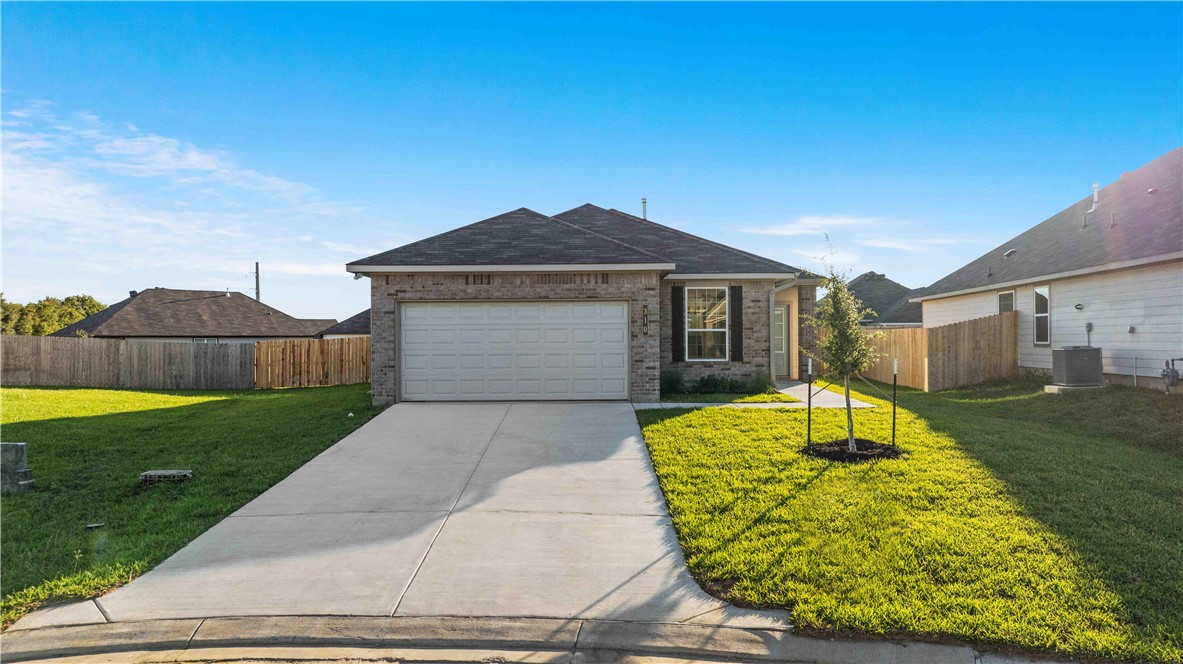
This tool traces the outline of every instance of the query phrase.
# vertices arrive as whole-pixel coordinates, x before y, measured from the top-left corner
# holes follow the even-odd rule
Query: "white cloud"
[[[852,252],[838,250],[825,246],[797,247],[794,252],[812,262],[814,266],[826,267],[831,265],[837,268],[847,268],[857,266],[860,261],[860,256]]]
[[[323,242],[322,246],[332,251],[349,254],[354,254],[360,257],[370,256],[381,250],[376,250],[372,247],[365,247],[351,244],[334,242],[329,242]]]
[[[330,200],[312,186],[242,166],[234,156],[122,123],[105,124],[101,118],[85,112],[57,118],[49,104],[35,103],[8,112],[7,117],[20,118],[20,128],[4,128],[2,209],[6,295],[27,294],[29,299],[76,292],[119,294],[130,289],[200,283],[204,288],[250,290],[254,279],[247,276],[256,260],[263,263],[264,291],[281,310],[286,297],[294,315],[339,316],[342,302],[331,297],[310,304],[306,288],[340,288],[338,280],[308,286],[310,277],[347,276],[339,248],[329,248],[312,233],[347,222],[365,220],[367,213],[356,205]]]
[[[746,233],[777,236],[800,236],[821,235],[835,229],[864,226],[880,221],[874,218],[845,216],[803,216],[791,222],[777,226],[757,228],[753,227],[741,229]]]

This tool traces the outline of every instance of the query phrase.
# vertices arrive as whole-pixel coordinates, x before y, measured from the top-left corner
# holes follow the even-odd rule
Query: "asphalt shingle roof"
[[[671,259],[676,265],[675,273],[689,274],[752,273],[800,273],[806,276],[812,276],[795,267],[762,257],[613,209],[606,209],[590,204],[585,205],[554,215],[559,219],[608,237],[640,247]]]
[[[523,208],[350,263],[351,269],[372,266],[474,266],[630,264],[673,264],[674,274],[795,273],[808,278],[816,276],[792,266],[762,257],[621,212],[587,204],[551,217]]]
[[[667,258],[603,236],[563,221],[523,208],[515,210],[438,235],[350,263],[356,267],[393,265],[408,266],[464,265],[529,265],[658,264],[671,262]]]
[[[922,297],[982,288],[998,284],[1034,279],[1048,275],[1183,251],[1183,147],[1166,154],[1100,190],[1097,208],[1091,212],[1092,196],[1087,197],[934,283]]]
[[[80,332],[96,337],[311,337],[337,321],[330,319],[298,319],[240,293],[172,289],[153,288],[139,292],[93,315],[55,332],[51,336],[76,336]]]
[[[369,335],[371,332],[371,310],[367,309],[325,329],[320,332],[320,336],[329,335]]]
[[[921,323],[921,304],[907,302],[912,297],[918,297],[925,289],[911,289],[888,278],[883,274],[870,271],[858,276],[849,282],[849,287],[865,308],[871,308],[875,314],[870,317],[870,321],[881,324],[894,323]]]

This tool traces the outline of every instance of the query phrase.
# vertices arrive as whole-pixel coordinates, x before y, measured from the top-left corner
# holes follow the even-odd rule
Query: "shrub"
[[[747,389],[750,393],[757,394],[776,391],[774,387],[769,373],[762,369],[757,369],[752,376],[747,382]]]
[[[748,381],[719,374],[709,374],[699,378],[694,384],[690,392],[701,393],[747,393],[749,389]]]
[[[684,393],[686,385],[683,372],[677,369],[663,369],[660,374],[660,390],[662,394],[673,394]]]

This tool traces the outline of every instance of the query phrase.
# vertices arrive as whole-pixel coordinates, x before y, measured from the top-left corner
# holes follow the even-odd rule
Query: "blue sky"
[[[344,262],[522,206],[553,214],[586,202],[637,212],[646,195],[652,219],[802,267],[817,268],[831,240],[831,262],[856,274],[872,268],[910,286],[924,286],[1022,230],[1183,143],[1183,4],[514,4],[2,4],[3,291],[15,301],[87,291],[113,303],[132,289],[160,286],[248,291],[253,261],[263,262],[263,300],[295,315],[344,318],[368,306],[367,285],[344,274]]]

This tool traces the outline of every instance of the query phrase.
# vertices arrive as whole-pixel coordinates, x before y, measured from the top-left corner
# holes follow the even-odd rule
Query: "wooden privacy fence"
[[[255,362],[254,387],[261,388],[324,386],[368,382],[370,378],[370,336],[359,336],[331,339],[296,339],[259,342],[255,344]]]
[[[202,344],[175,342],[21,336],[4,336],[0,342],[0,383],[6,386],[57,386],[129,389],[183,389],[216,390],[335,385],[369,381],[369,337],[333,339],[302,339],[248,343]]]
[[[254,387],[255,344],[204,344],[97,339],[24,336],[4,336],[0,348],[0,382],[7,386],[65,386],[134,389],[250,389]]]
[[[930,392],[1018,376],[1018,312],[1011,312],[930,328],[864,328],[867,332],[879,334],[872,342],[880,356],[878,362],[862,375],[868,378],[888,383],[892,381],[893,360],[899,359],[899,384]]]

